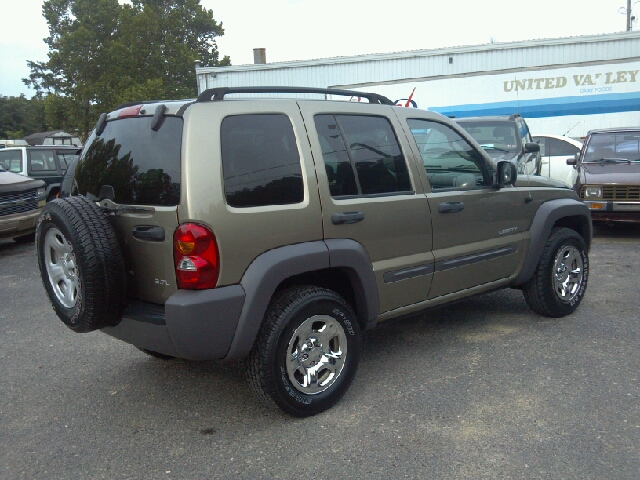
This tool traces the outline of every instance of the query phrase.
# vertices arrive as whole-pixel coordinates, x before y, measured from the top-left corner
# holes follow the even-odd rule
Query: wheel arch
[[[546,241],[554,228],[565,227],[574,230],[582,236],[589,252],[592,238],[592,227],[590,211],[584,203],[573,199],[557,199],[543,203],[537,211],[530,228],[530,245],[522,270],[514,281],[514,286],[521,286],[531,279],[541,257]]]
[[[250,352],[270,302],[275,293],[293,285],[315,285],[330,289],[343,296],[354,308],[363,329],[371,328],[375,325],[379,311],[379,304],[377,288],[371,262],[366,251],[361,244],[352,240],[327,240],[290,245],[271,250],[256,257],[247,269],[240,282],[246,296],[233,340],[226,359],[244,358]]]

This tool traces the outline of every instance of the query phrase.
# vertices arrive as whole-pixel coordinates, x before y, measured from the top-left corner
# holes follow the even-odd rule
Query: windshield
[[[507,153],[517,153],[520,149],[516,126],[515,122],[499,121],[462,121],[458,123],[484,148],[491,157],[500,157]]]
[[[596,133],[592,134],[589,140],[583,162],[619,161],[623,162],[634,161],[640,161],[640,132],[622,132],[618,133]]]

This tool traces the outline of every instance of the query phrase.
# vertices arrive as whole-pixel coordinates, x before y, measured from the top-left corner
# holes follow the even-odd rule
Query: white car
[[[565,136],[549,134],[533,135],[533,141],[540,145],[540,151],[542,159],[540,175],[547,176],[565,183],[573,188],[577,176],[577,171],[574,166],[567,165],[566,160],[575,156],[581,149],[583,144],[581,142]]]

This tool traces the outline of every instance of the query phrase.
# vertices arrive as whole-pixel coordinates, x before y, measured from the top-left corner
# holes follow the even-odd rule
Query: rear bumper
[[[238,322],[245,298],[245,292],[239,284],[208,290],[179,290],[167,300],[164,306],[135,301],[125,309],[120,323],[114,327],[103,328],[102,332],[138,347],[173,356],[193,360],[208,360],[225,358],[235,334]]]
[[[591,211],[592,221],[621,222],[640,222],[640,202],[632,201],[612,201],[588,200],[584,202]]]

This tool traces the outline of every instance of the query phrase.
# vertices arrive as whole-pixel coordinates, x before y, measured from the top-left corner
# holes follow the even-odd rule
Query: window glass
[[[315,115],[315,121],[323,154],[332,196],[351,195],[369,195],[412,191],[410,179],[407,165],[393,130],[388,120],[383,117],[355,115]]]
[[[9,151],[0,151],[0,163],[3,169],[16,173],[22,172],[22,150],[11,150]]]
[[[107,122],[103,134],[98,137],[93,133],[88,140],[83,151],[76,170],[76,180],[79,193],[93,199],[98,197],[102,185],[111,185],[114,190],[116,203],[129,204],[167,206],[178,205],[180,198],[180,157],[183,121],[179,117],[166,116],[160,128],[156,131],[151,129],[152,117],[132,117]]]
[[[567,157],[575,155],[580,149],[571,144],[562,140],[551,138],[547,140],[549,146],[548,149],[549,152],[548,155],[553,156],[567,156]]]
[[[29,172],[37,173],[40,172],[57,172],[57,167],[53,150],[28,150],[29,164]]]
[[[355,174],[344,139],[338,127],[336,118],[332,115],[315,115],[315,123],[320,143],[331,194],[334,197],[346,195],[358,195],[358,187]]]
[[[522,148],[518,141],[519,137],[515,121],[483,121],[458,121],[459,125],[467,131],[483,148],[492,158],[497,159],[504,156],[505,153],[514,153],[519,152]]]
[[[546,146],[547,139],[544,137],[533,137],[534,141],[540,145],[540,152],[541,156],[545,156],[549,154],[545,153],[547,150],[547,144]]]
[[[66,151],[57,151],[56,154],[58,157],[60,164],[61,168],[65,171],[74,159],[79,158],[77,154]]]
[[[287,115],[275,114],[263,115],[243,115],[229,116],[224,119],[221,126],[221,147],[223,172],[226,198],[229,205],[235,207],[244,207],[291,204],[303,202],[304,190],[300,158],[292,125]]]
[[[640,161],[640,133],[631,132],[629,133],[595,133],[591,135],[583,161],[599,161],[603,159],[617,159],[635,161]]]
[[[490,178],[484,166],[484,160],[480,153],[473,148],[469,143],[450,127],[436,122],[419,119],[409,119],[407,122],[419,149],[432,189],[451,188],[471,188],[481,185],[490,185]]]

